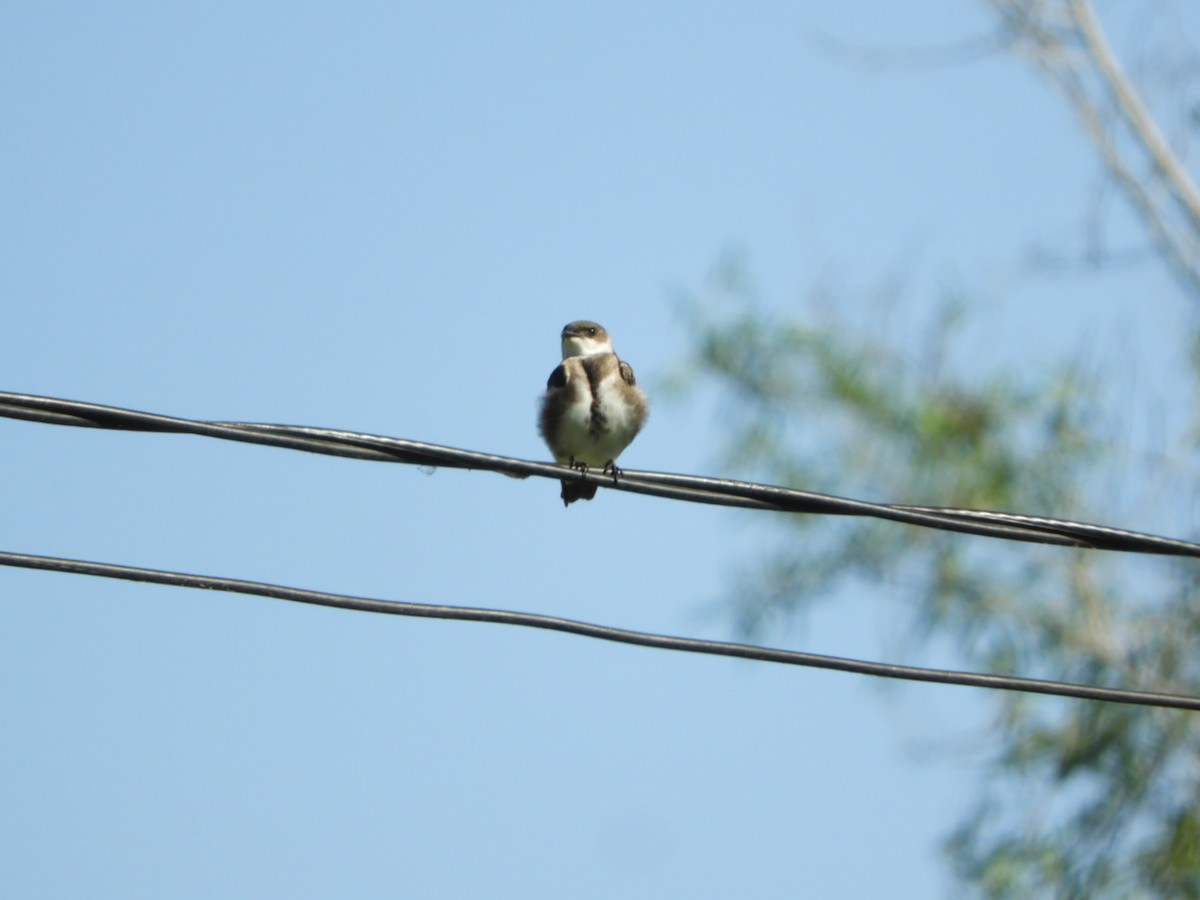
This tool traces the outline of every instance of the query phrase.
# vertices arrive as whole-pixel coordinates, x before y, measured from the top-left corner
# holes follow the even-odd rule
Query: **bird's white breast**
[[[579,399],[569,405],[564,425],[563,444],[572,448],[571,454],[577,460],[594,467],[601,467],[611,460],[615,460],[634,438],[638,429],[633,409],[624,391],[625,386],[617,373],[613,372],[610,376],[600,381],[596,386],[594,410],[590,391],[581,391]]]

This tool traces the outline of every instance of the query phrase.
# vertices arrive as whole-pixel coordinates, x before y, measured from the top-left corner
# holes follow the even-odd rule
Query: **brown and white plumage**
[[[608,332],[595,322],[581,320],[569,324],[561,331],[563,362],[551,373],[542,402],[539,420],[539,430],[558,463],[583,468],[615,468],[615,460],[641,430],[649,411],[646,396],[637,386],[632,366],[616,357]],[[597,487],[574,479],[563,479],[561,496],[566,506],[578,499],[593,499]]]

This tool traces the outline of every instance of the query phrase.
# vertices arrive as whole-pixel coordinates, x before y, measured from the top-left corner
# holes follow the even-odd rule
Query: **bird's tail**
[[[597,491],[596,485],[572,479],[568,480],[563,479],[561,483],[562,487],[560,496],[566,506],[579,499],[588,500],[593,499]]]

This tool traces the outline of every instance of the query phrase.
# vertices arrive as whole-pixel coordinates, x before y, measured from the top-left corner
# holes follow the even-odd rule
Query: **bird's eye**
[[[592,327],[588,329],[588,335],[593,338],[596,334],[596,327]]]

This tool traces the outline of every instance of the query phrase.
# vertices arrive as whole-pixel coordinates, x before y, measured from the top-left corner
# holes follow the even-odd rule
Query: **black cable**
[[[668,650],[731,657],[904,680],[1046,694],[1056,696],[1159,707],[1200,710],[1200,697],[1092,686],[1026,678],[895,665],[751,645],[656,634],[531,613],[394,601],[314,591],[265,583],[0,551],[0,565],[253,595],[341,609],[407,616],[493,623],[556,631],[602,640]]]
[[[1200,558],[1200,544],[1104,526],[1046,517],[989,511],[924,506],[880,504],[781,487],[725,479],[625,469],[617,482],[599,472],[569,474],[600,486],[678,500],[781,512],[874,517],[913,525],[1003,539],[1095,549]],[[531,476],[561,479],[565,470],[561,466],[395,438],[329,429],[259,423],[199,421],[88,403],[0,391],[0,416],[53,424],[153,432],[185,433],[367,460],[494,471],[520,478]]]

